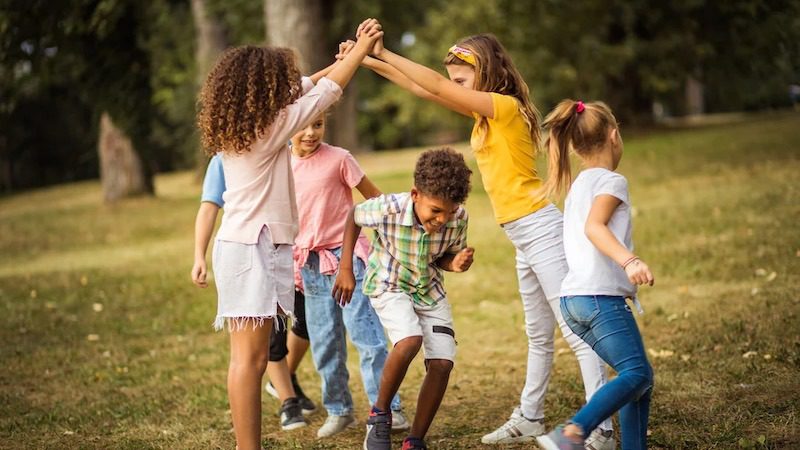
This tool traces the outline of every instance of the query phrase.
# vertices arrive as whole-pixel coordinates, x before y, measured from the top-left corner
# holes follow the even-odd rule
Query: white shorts
[[[450,305],[445,298],[433,306],[427,306],[414,303],[410,295],[403,292],[388,291],[370,298],[371,303],[388,335],[393,345],[403,339],[413,336],[423,336],[423,350],[425,359],[442,359],[454,362],[456,350],[456,342]]]
[[[276,246],[272,244],[268,228],[263,227],[256,244],[246,244],[216,239],[212,255],[213,270],[218,294],[218,311],[214,325],[217,330],[222,329],[227,321],[230,328],[247,326],[252,319],[253,327],[262,324],[265,319],[275,317],[279,312],[279,306],[282,314],[293,316],[294,304],[294,282],[292,245],[281,244]]]

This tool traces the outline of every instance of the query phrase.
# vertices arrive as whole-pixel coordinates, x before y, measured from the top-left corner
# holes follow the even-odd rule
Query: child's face
[[[427,233],[433,233],[440,230],[446,222],[450,221],[459,207],[460,204],[434,196],[427,195],[418,191],[416,188],[412,188],[411,193],[415,215]]]
[[[454,64],[450,64],[445,66],[450,79],[460,85],[468,89],[474,89],[475,75],[475,71],[474,67],[470,65]]]
[[[311,154],[316,151],[322,141],[325,130],[325,118],[324,114],[321,114],[311,123],[303,129],[294,135],[291,139],[294,153],[300,156],[306,156]]]

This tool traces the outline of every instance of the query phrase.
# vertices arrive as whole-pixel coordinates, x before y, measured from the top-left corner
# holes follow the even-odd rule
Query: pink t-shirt
[[[298,266],[304,265],[310,252],[315,251],[319,253],[320,258],[321,274],[333,274],[338,266],[337,259],[328,250],[342,246],[346,219],[353,205],[352,189],[361,182],[364,176],[363,171],[348,150],[322,142],[316,152],[306,157],[292,156],[291,160],[299,215],[299,231],[295,241],[295,259]],[[365,237],[361,235],[356,246],[356,255],[365,260],[368,252],[369,244]]]
[[[298,228],[298,214],[288,141],[292,136],[338,100],[342,93],[340,86],[326,78],[321,78],[315,87],[308,78],[303,80],[303,90],[310,89],[294,103],[282,109],[263,137],[252,144],[250,151],[241,154],[223,153],[223,165],[226,187],[223,197],[225,210],[220,228],[217,234],[218,239],[246,244],[256,244],[262,227],[267,226],[273,244],[293,244]]]

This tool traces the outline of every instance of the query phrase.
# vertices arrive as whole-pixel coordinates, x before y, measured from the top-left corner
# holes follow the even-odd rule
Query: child
[[[564,218],[564,243],[569,271],[562,285],[561,309],[567,325],[585,341],[610,365],[617,371],[617,377],[598,390],[588,403],[564,425],[537,439],[540,446],[546,450],[584,449],[584,437],[619,409],[623,450],[646,448],[646,436],[653,379],[652,369],[647,359],[641,336],[625,297],[636,298],[636,285],[653,284],[653,276],[647,265],[632,252],[631,227],[631,208],[626,179],[614,171],[619,164],[623,146],[616,120],[609,108],[602,102],[587,103],[564,100],[545,119],[544,126],[548,133],[550,175],[546,187],[549,192],[563,190],[571,179],[569,152],[570,148],[580,158],[585,168],[574,181],[566,198]]]
[[[364,202],[353,208],[346,222],[340,267],[333,289],[333,298],[342,303],[348,303],[357,286],[351,261],[356,241],[362,226],[374,228],[376,232],[363,284],[363,292],[368,296],[394,346],[386,360],[377,400],[370,411],[364,445],[367,450],[387,450],[391,448],[392,415],[390,401],[397,391],[411,362],[422,346],[424,350],[426,373],[419,395],[416,414],[409,435],[402,443],[405,450],[426,448],[423,440],[443,398],[455,357],[456,344],[451,311],[444,289],[442,270],[461,272],[468,270],[473,260],[473,249],[466,246],[468,214],[461,205],[469,194],[471,170],[466,166],[462,155],[451,149],[425,151],[417,161],[414,176],[414,185],[410,193],[384,195]]]
[[[227,322],[230,332],[230,362],[228,376],[228,392],[235,436],[239,450],[260,449],[261,397],[261,380],[267,364],[270,331],[275,315],[293,315],[294,303],[292,245],[297,229],[297,214],[287,141],[291,136],[337,100],[368,50],[382,33],[376,20],[366,20],[366,29],[349,55],[332,66],[313,88],[305,92],[314,81],[302,79],[296,67],[294,54],[289,49],[247,46],[226,50],[209,74],[200,93],[198,122],[204,147],[209,153],[221,152],[226,183],[225,199],[226,211],[216,238],[212,257],[219,300],[215,327],[220,330]]]
[[[505,424],[482,438],[482,443],[495,444],[531,441],[544,432],[544,398],[550,375],[554,350],[554,327],[558,324],[565,339],[576,355],[581,369],[587,399],[607,381],[606,369],[601,359],[567,327],[562,318],[558,304],[561,283],[567,271],[562,242],[562,215],[540,190],[542,183],[536,172],[535,159],[539,142],[538,112],[530,99],[528,87],[501,43],[491,33],[466,37],[450,48],[444,62],[450,81],[434,71],[384,49],[380,39],[373,49],[373,55],[381,59],[367,58],[364,64],[407,90],[475,120],[471,138],[471,146],[497,221],[516,249],[516,266],[528,337],[527,377],[520,398],[520,406],[515,409]],[[588,442],[596,450],[614,449],[611,421],[604,421]]]
[[[381,193],[365,174],[348,151],[323,142],[325,127],[325,114],[320,114],[313,122],[292,137],[292,168],[294,176],[300,227],[295,242],[295,269],[301,273],[306,297],[307,318],[313,359],[322,380],[322,400],[329,416],[316,435],[321,438],[334,435],[355,423],[352,398],[348,386],[347,354],[345,330],[359,353],[362,379],[366,394],[372,404],[378,399],[378,385],[387,355],[386,340],[380,323],[366,296],[360,293],[343,309],[332,300],[331,291],[341,252],[345,219],[353,206],[352,189],[356,189],[366,198],[378,197]],[[369,245],[364,235],[359,237],[354,258],[351,263],[356,268],[357,282],[360,286]],[[402,412],[399,397],[395,395],[391,407],[397,429],[408,429],[409,425]]]
[[[266,387],[269,392],[281,401],[281,407],[279,413],[282,430],[290,430],[308,425],[302,415],[313,413],[316,408],[313,402],[304,394],[297,381],[296,370],[308,346],[308,335],[306,327],[302,292],[295,290],[295,312],[298,319],[293,321],[291,337],[285,327],[272,327],[270,339],[269,360],[267,371],[270,379],[274,381],[268,383]],[[206,253],[219,210],[224,206],[223,194],[225,190],[225,182],[221,158],[219,154],[211,158],[204,179],[200,206],[195,222],[195,260],[191,275],[193,282],[199,287],[204,288],[208,286],[206,279],[207,274]],[[293,351],[290,358],[287,357],[290,345]]]

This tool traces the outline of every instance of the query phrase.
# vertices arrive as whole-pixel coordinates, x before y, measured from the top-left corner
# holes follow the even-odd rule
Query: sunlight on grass
[[[211,329],[217,301],[214,288],[199,290],[190,284],[193,222],[201,189],[191,172],[158,176],[156,198],[133,198],[112,206],[102,204],[97,181],[53,187],[0,199],[0,306],[3,310],[0,382],[0,448],[232,448],[233,442],[224,381],[227,368],[228,337]],[[656,375],[649,448],[672,449],[717,448],[800,448],[800,382],[800,226],[800,115],[750,116],[747,122],[641,134],[627,138],[621,172],[628,177],[635,210],[634,238],[637,251],[654,269],[657,286],[640,291],[646,313],[638,318]],[[463,143],[455,146],[466,154],[475,173],[467,207],[471,216],[469,243],[476,248],[476,263],[467,274],[446,274],[446,284],[453,307],[459,351],[449,390],[428,438],[431,449],[482,448],[480,436],[503,422],[517,402],[525,375],[526,339],[514,268],[513,249],[495,222],[473,161]],[[278,431],[277,400],[264,396],[264,444],[271,448],[351,449],[360,445],[367,408],[354,351],[350,348],[349,371],[360,426],[327,441],[314,438],[324,414],[313,415],[310,427],[289,433]],[[546,409],[548,427],[568,418],[584,401],[577,363],[565,342],[558,338]],[[368,175],[386,192],[409,189],[414,161],[422,148],[356,155]],[[400,391],[411,416],[424,367],[417,359]],[[307,393],[319,401],[319,379],[308,356],[298,372]]]

